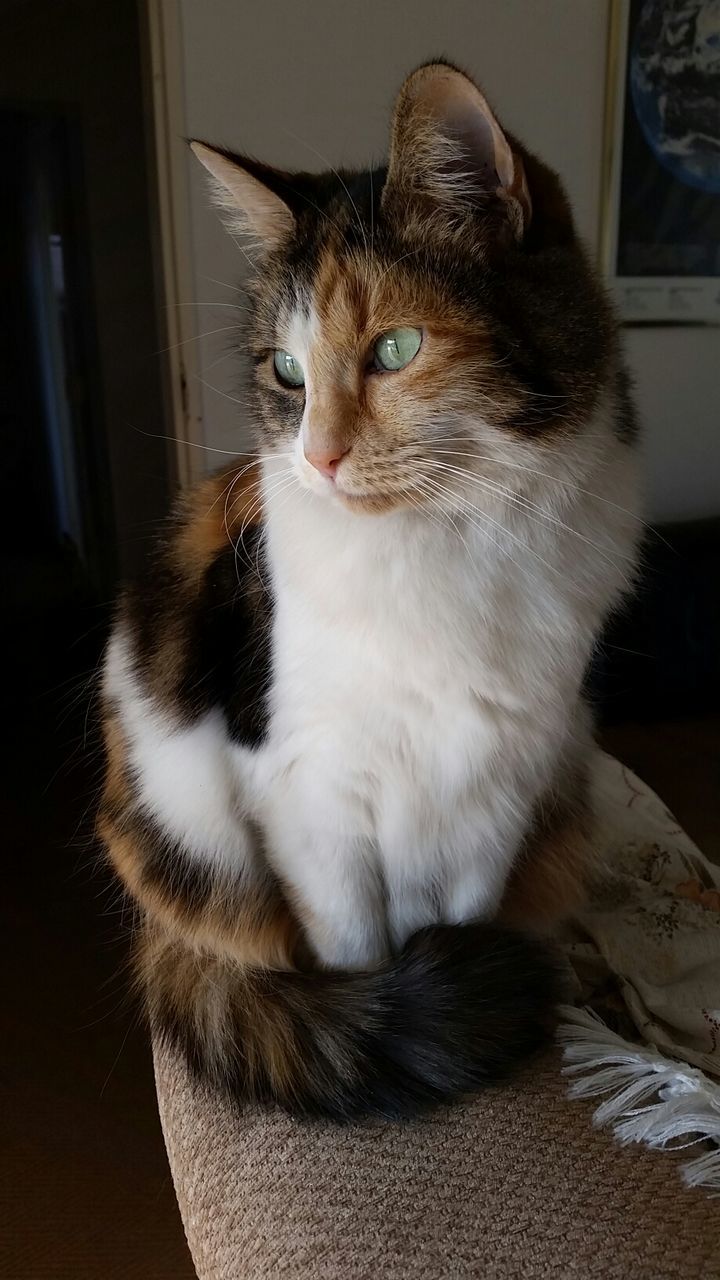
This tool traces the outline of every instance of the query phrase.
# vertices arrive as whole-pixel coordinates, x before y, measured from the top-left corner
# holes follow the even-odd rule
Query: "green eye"
[[[373,347],[376,366],[386,371],[396,371],[402,369],[411,362],[419,350],[422,342],[422,330],[415,328],[397,328],[382,335],[376,342]]]
[[[279,381],[284,385],[296,388],[304,386],[305,381],[304,372],[298,360],[288,352],[278,349],[274,354],[274,368]]]

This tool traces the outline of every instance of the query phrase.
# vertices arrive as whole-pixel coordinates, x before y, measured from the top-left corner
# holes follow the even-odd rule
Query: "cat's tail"
[[[362,1115],[407,1116],[501,1078],[550,1036],[559,983],[558,969],[546,946],[504,927],[481,923],[462,926],[434,926],[414,934],[398,957],[369,972],[290,971],[250,968],[228,958],[188,948],[168,937],[160,946],[155,936],[142,966],[151,1022],[156,1036],[180,1047],[194,1071],[242,1099],[273,1101],[294,1112],[348,1119]]]

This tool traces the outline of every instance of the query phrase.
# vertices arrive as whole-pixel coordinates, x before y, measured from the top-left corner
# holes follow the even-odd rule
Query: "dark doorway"
[[[0,411],[4,464],[0,472],[0,526],[14,609],[55,608],[80,596],[100,598],[111,589],[117,569],[101,388],[99,384],[95,308],[87,264],[87,230],[82,208],[84,195],[79,127],[68,115],[47,110],[0,110],[0,145],[6,160],[4,193],[0,208],[0,377],[4,390]]]
[[[102,758],[97,733],[97,671],[113,600],[121,579],[134,573],[167,506],[170,468],[165,438],[172,430],[164,418],[161,314],[156,287],[152,168],[148,161],[142,6],[131,0],[0,0],[0,144],[4,161],[0,217],[0,550],[5,628],[10,650],[3,683],[6,736],[3,824],[5,851],[3,940],[8,949],[2,1035],[7,1091],[0,1159],[3,1230],[0,1275],[11,1280],[77,1280],[131,1276],[178,1280],[192,1273],[176,1207],[157,1115],[147,1041],[127,990],[127,922],[120,897],[92,836]]]

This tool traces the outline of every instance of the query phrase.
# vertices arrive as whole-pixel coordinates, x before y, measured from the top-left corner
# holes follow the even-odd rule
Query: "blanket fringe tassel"
[[[720,1087],[698,1069],[666,1057],[654,1048],[629,1042],[613,1032],[590,1010],[563,1006],[559,1011],[561,1022],[557,1034],[565,1059],[564,1073],[575,1077],[569,1089],[569,1097],[594,1098],[609,1094],[594,1113],[594,1123],[599,1126],[610,1123],[620,1143],[642,1142],[655,1149],[682,1149],[704,1143],[708,1148],[681,1167],[685,1184],[720,1192]]]

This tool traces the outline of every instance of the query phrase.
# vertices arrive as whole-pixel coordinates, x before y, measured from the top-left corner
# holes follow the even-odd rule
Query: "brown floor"
[[[178,1280],[194,1275],[181,1227],[159,1127],[146,1039],[125,996],[123,925],[117,896],[88,841],[93,794],[93,755],[82,751],[83,719],[70,717],[75,744],[61,738],[45,748],[38,724],[22,719],[13,744],[5,835],[6,882],[11,880],[15,900],[3,934],[9,947],[4,994],[3,1072],[5,1095],[0,1172],[3,1195],[0,1276],[5,1280]],[[720,756],[720,724],[711,721],[616,728],[604,734],[604,743],[660,792],[691,835],[712,856],[720,858],[717,776]]]
[[[3,937],[8,947],[3,986],[2,1074],[4,1096],[0,1124],[0,1274],[3,1280],[184,1280],[195,1275],[183,1234],[159,1124],[146,1037],[126,992],[125,967],[128,918],[120,918],[118,895],[92,844],[92,814],[97,784],[98,753],[91,741],[84,750],[86,697],[74,679],[39,698],[34,712],[16,716],[6,793],[4,851],[6,885],[10,883]]]

